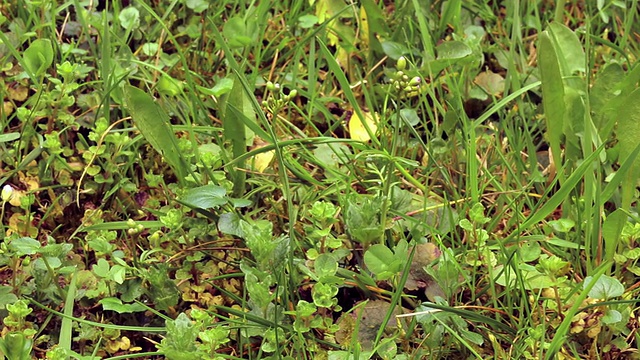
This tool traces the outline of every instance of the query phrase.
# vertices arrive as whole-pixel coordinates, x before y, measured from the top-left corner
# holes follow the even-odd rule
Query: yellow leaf
[[[349,127],[350,138],[356,140],[360,141],[367,142],[371,140],[370,136],[358,115],[354,112],[352,116],[349,121],[348,127]],[[371,132],[371,134],[375,135],[377,130],[377,125],[372,114],[373,113],[364,113],[365,121],[368,127]]]
[[[367,13],[366,12],[364,7],[363,5],[360,9],[360,26],[359,33],[362,44],[364,47],[368,47],[369,43],[369,29]]]
[[[254,170],[263,173],[269,166],[275,154],[274,149],[269,151],[263,152],[258,154],[253,157],[253,161],[252,166]]]

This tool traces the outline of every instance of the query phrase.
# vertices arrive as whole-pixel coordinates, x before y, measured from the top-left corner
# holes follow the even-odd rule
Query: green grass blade
[[[603,150],[603,146],[601,146],[582,162],[582,164],[569,176],[559,189],[547,202],[534,212],[521,224],[520,229],[528,229],[541,221],[545,218],[560,206],[564,200],[570,196],[570,192],[576,187],[583,177],[586,172],[592,170],[593,162],[597,160],[599,153]]]
[[[71,280],[67,289],[67,294],[65,300],[64,313],[67,317],[63,318],[61,321],[61,325],[58,345],[69,353],[71,351],[72,335],[72,326],[73,312],[75,300],[75,296],[77,291],[76,280],[75,274],[71,276]]]
[[[160,332],[166,332],[166,328],[164,327],[129,326],[104,323],[100,323],[80,318],[73,317],[61,312],[52,309],[42,304],[31,298],[27,298],[29,302],[39,308],[49,312],[64,319],[66,318],[81,323],[100,328],[108,329],[112,329],[124,331],[151,332],[155,333]]]

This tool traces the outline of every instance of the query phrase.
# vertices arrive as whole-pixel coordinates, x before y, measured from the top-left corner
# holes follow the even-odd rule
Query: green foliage
[[[29,47],[23,52],[23,58],[25,69],[35,82],[37,80],[32,77],[41,78],[52,65],[54,54],[53,47],[49,39],[37,39],[31,43]]]
[[[0,316],[3,320],[0,350],[6,358],[86,359],[152,357],[207,359],[508,358],[619,358],[636,349],[634,310],[640,259],[637,180],[639,172],[638,117],[638,6],[617,1],[576,5],[560,0],[552,10],[527,2],[450,1],[440,2],[398,2],[329,0],[245,3],[236,1],[164,0],[149,2],[33,1],[0,5],[0,188],[0,277]]]
[[[168,117],[158,105],[153,102],[152,98],[141,90],[130,86],[125,86],[125,103],[127,108],[131,114],[137,127],[141,132],[147,141],[153,146],[155,150],[162,154],[174,171],[180,181],[184,181],[189,173],[184,157],[178,147],[177,140],[171,128]]]

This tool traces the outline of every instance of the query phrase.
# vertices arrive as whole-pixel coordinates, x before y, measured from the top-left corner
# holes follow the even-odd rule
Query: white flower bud
[[[6,186],[5,184],[0,193],[0,199],[4,202],[6,202],[10,200],[13,195],[14,189],[11,187],[12,186],[7,184]]]

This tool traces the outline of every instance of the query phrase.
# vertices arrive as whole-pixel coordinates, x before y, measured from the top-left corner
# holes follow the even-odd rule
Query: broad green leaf
[[[585,114],[585,107],[584,100],[579,90],[565,86],[565,99],[564,97],[565,109],[563,123],[564,147],[565,159],[577,162],[582,156],[582,149],[581,140],[578,136],[578,134],[584,134]]]
[[[27,69],[25,70],[38,77],[44,74],[51,66],[53,62],[54,52],[50,39],[37,39],[31,43],[29,47],[24,51],[23,56],[24,64]]]
[[[611,309],[607,309],[604,315],[601,320],[603,323],[608,325],[617,323],[621,321],[622,319],[622,315],[619,311]]]
[[[333,255],[324,253],[318,256],[314,263],[314,268],[316,276],[322,281],[322,279],[336,274],[338,267],[338,263],[336,259]]]
[[[92,266],[92,269],[95,275],[100,277],[105,278],[109,275],[109,272],[110,266],[106,259],[100,258],[97,263]]]
[[[446,41],[436,47],[437,57],[438,60],[450,60],[448,61],[458,60],[466,57],[472,54],[472,49],[467,45],[463,42],[459,41]]]
[[[616,125],[619,115],[619,110],[626,105],[628,95],[637,89],[637,84],[640,79],[640,64],[636,64],[636,66],[624,76],[620,75],[619,82],[616,82],[614,86],[611,90],[613,97],[605,103],[601,111],[604,117],[597,123],[600,130],[600,134],[601,138],[609,138]],[[623,71],[615,71],[611,76],[616,76]]]
[[[177,146],[177,140],[170,124],[169,116],[162,110],[158,104],[154,102],[150,95],[139,89],[129,85],[124,86],[125,105],[132,117],[134,124],[140,131],[144,137],[152,146],[156,151],[163,155],[168,164],[171,166],[179,180],[183,182],[189,171],[188,167]]]
[[[589,297],[596,299],[608,300],[615,297],[621,296],[624,292],[624,287],[621,282],[617,279],[606,275],[603,275],[597,279],[596,282],[590,290],[588,294]],[[593,276],[589,276],[584,279],[583,288],[586,289],[593,280]]]
[[[1,285],[3,286],[0,286],[0,310],[1,310],[5,309],[6,305],[15,303],[18,299],[16,295],[12,293],[13,289],[12,286],[5,285]]]
[[[156,87],[159,93],[170,96],[175,96],[181,93],[183,90],[184,85],[182,81],[177,80],[167,75],[162,75],[158,81]]]
[[[412,127],[414,127],[420,123],[420,118],[416,110],[411,108],[404,108],[400,110],[399,114],[404,123]]]
[[[249,28],[242,17],[238,15],[230,18],[226,21],[223,27],[223,34],[227,40],[230,48],[239,48],[247,46],[252,44],[254,37]]]
[[[244,237],[240,224],[240,219],[238,215],[233,213],[224,213],[220,215],[218,222],[218,230],[224,234],[233,235],[240,237]]]
[[[119,284],[123,284],[124,281],[126,276],[126,268],[123,266],[117,264],[110,268],[109,274],[110,278],[114,281]]]
[[[627,214],[621,209],[617,209],[607,216],[602,226],[602,235],[604,239],[605,247],[605,259],[611,260],[616,253],[620,241],[620,237],[623,229],[628,220]]]
[[[118,18],[123,29],[130,31],[136,30],[140,25],[140,14],[137,8],[132,6],[128,6],[120,11]]]
[[[175,320],[167,320],[166,323],[167,334],[158,347],[159,351],[165,355],[167,359],[176,360],[193,360],[201,358],[200,353],[196,347],[198,334],[199,331],[198,326],[191,321],[186,314],[180,313]]]
[[[298,18],[298,25],[302,28],[306,28],[304,29],[310,28],[317,24],[318,24],[319,20],[317,16],[310,14],[305,14],[307,15],[303,15]]]
[[[575,222],[571,219],[567,218],[562,218],[564,219],[553,220],[548,222],[555,232],[566,233],[570,231],[575,226]]]
[[[209,1],[205,0],[186,0],[186,6],[190,9],[194,11],[196,13],[200,13],[207,9],[209,6]]]
[[[364,256],[364,260],[365,264],[370,271],[377,275],[378,279],[387,279],[395,275],[398,269],[394,269],[393,262],[394,264],[394,254],[389,248],[381,244],[375,244],[368,249]]]
[[[640,89],[636,89],[627,96],[618,112],[618,121],[617,136],[620,148],[619,163],[623,163],[627,160],[637,147],[640,136]],[[622,204],[624,208],[628,208],[631,203],[631,198],[634,190],[640,177],[640,157],[636,157],[627,174],[626,181],[622,181]]]
[[[107,310],[114,311],[120,314],[126,313],[130,313],[146,311],[147,308],[143,305],[139,303],[128,304],[124,304],[119,298],[112,297],[100,299],[99,303],[103,306],[103,310]]]
[[[0,134],[0,143],[13,141],[19,139],[21,135],[20,136],[20,133],[11,132],[13,133]]]
[[[547,137],[552,151],[554,162],[558,167],[562,164],[561,159],[561,148],[560,144],[563,133],[563,126],[565,109],[564,96],[564,87],[559,63],[557,54],[548,30],[544,30],[539,36],[538,65],[540,70],[542,86],[542,98],[547,128]]]
[[[400,57],[409,53],[409,49],[403,44],[391,41],[384,41],[380,44],[385,54],[394,60],[398,60]]]
[[[39,241],[32,238],[27,237],[18,238],[13,240],[9,243],[9,249],[14,252],[17,256],[32,255],[37,253],[41,249],[41,245]]]
[[[590,99],[590,107],[594,114],[594,121],[599,131],[606,122],[605,105],[611,100],[620,95],[616,93],[616,87],[621,82],[625,75],[624,71],[620,65],[616,63],[612,63],[607,65],[597,73],[592,87],[589,93]],[[601,136],[606,137],[606,134],[601,134]]]
[[[575,33],[563,24],[556,22],[552,22],[546,32],[550,34],[554,39],[558,51],[561,56],[559,60],[562,67],[563,73],[565,76],[574,75],[578,72],[585,73],[585,54],[580,41]]]
[[[205,209],[217,208],[227,203],[228,199],[226,196],[226,189],[220,186],[210,184],[188,190],[181,200],[185,203],[190,205],[191,207]]]
[[[228,78],[224,78],[219,81],[218,81],[211,90],[212,95],[216,96],[220,96],[229,93],[233,88],[234,82],[232,79]]]
[[[33,341],[26,336],[24,332],[14,331],[13,332],[9,332],[2,337],[0,337],[0,354],[10,360],[30,360],[31,358],[30,354],[32,349]]]
[[[542,251],[541,252],[541,247],[539,241],[526,241],[520,246],[519,253],[520,257],[523,262],[529,262],[537,260],[540,256]]]

